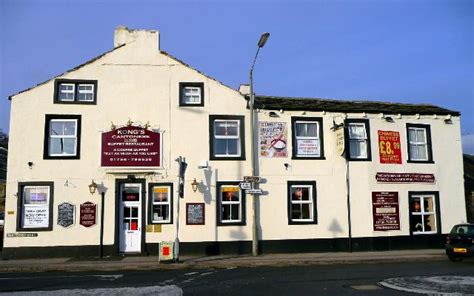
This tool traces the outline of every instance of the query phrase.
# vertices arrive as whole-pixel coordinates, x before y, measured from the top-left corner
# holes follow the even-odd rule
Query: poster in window
[[[298,139],[297,142],[297,155],[300,156],[319,156],[320,154],[319,140],[315,139]]]
[[[402,164],[401,154],[401,150],[400,137],[399,132],[393,131],[384,131],[378,130],[379,153],[380,159],[380,163],[385,164]]]
[[[372,192],[372,202],[373,224],[373,231],[381,231],[400,230],[399,207],[399,203],[398,192]]]
[[[287,126],[285,122],[259,122],[259,138],[260,156],[268,158],[282,158],[288,156],[287,149]]]
[[[48,227],[49,225],[49,209],[48,205],[44,206],[25,206],[24,210],[23,223],[23,227],[26,228],[41,228]]]
[[[204,225],[205,223],[205,204],[203,203],[187,203],[186,206],[186,224],[189,225]]]
[[[57,221],[58,225],[59,225],[66,228],[74,224],[75,212],[75,205],[71,204],[67,202],[65,202],[58,205],[58,216]]]

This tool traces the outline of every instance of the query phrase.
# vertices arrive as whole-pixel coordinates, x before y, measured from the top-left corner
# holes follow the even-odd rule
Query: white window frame
[[[77,85],[77,101],[80,102],[93,102],[94,100],[95,87],[94,84],[86,83],[80,83],[78,84]],[[89,94],[91,95],[91,99],[81,100],[79,97],[80,94],[85,94],[87,98],[87,94]],[[83,86],[91,87],[91,89],[89,90],[80,90],[80,87],[85,87]]]
[[[311,185],[304,184],[300,185],[296,184],[297,185],[291,185],[290,196],[289,195],[290,203],[290,211],[292,211],[292,206],[294,205],[298,205],[309,204],[310,212],[310,218],[306,219],[293,219],[291,215],[290,218],[291,222],[313,222],[314,220],[314,215],[313,186]],[[308,192],[309,196],[309,200],[293,200],[292,196],[294,191],[293,188],[305,188],[309,188]]]
[[[349,153],[350,158],[355,159],[367,159],[368,157],[368,149],[369,149],[368,145],[369,145],[367,133],[367,128],[365,123],[359,122],[349,122],[348,126],[349,128],[348,132],[349,142]],[[359,156],[355,156],[351,154],[350,149],[350,143],[352,142],[357,142],[362,143],[360,142],[365,142],[365,147],[366,147],[365,151],[365,155]],[[350,126],[360,126],[364,128],[364,132],[365,136],[363,137],[351,137],[350,128]]]
[[[237,139],[237,154],[217,154],[214,148],[214,156],[217,157],[239,157],[242,155],[241,146],[241,140],[242,142],[240,131],[240,120],[236,119],[215,119],[213,123],[213,135],[214,139],[213,144],[215,148],[216,144],[216,140],[233,140]],[[216,123],[218,123],[219,122],[236,122],[237,124],[237,135],[216,135]]]
[[[186,105],[198,105],[202,104],[202,99],[201,95],[202,87],[200,86],[183,86],[182,89],[182,97],[181,99],[183,104]],[[197,96],[198,100],[199,101],[188,101],[187,99],[194,96]],[[188,90],[192,90],[197,92],[197,94],[196,95],[192,94],[190,96],[187,92]]]
[[[220,204],[220,213],[219,220],[220,218],[220,223],[224,224],[229,223],[241,223],[243,215],[242,210],[242,191],[241,191],[239,186],[237,185],[221,185],[220,188],[219,192]],[[223,192],[224,194],[223,188],[227,188],[225,187],[230,187],[239,189],[238,190],[234,192],[238,192],[239,197],[239,201],[225,201]],[[235,204],[239,205],[238,209],[239,209],[238,215],[239,219],[233,220],[234,219],[224,220],[223,214],[224,210],[224,206],[229,206],[230,212],[230,217],[232,217],[232,205],[236,205]]]
[[[21,219],[20,224],[22,229],[38,229],[47,228],[51,227],[50,222],[50,217],[52,213],[50,213],[51,188],[51,186],[45,185],[27,185],[22,187],[22,191],[23,189],[21,203],[22,207],[21,212]],[[25,226],[25,209],[32,209],[39,208],[41,207],[47,209],[48,216],[47,225],[37,226],[34,225],[30,226]],[[47,200],[45,204],[26,204],[26,189],[46,189],[47,193]]]
[[[52,119],[49,121],[48,142],[48,155],[51,156],[77,156],[77,151],[78,139],[77,135],[78,127],[78,119]],[[51,153],[51,149],[52,145],[51,140],[54,139],[58,139],[56,138],[63,139],[70,139],[74,138],[75,139],[74,152],[73,154],[64,153],[58,154]],[[52,132],[52,123],[55,122],[74,122],[75,124],[74,135],[53,135]]]
[[[154,224],[167,223],[171,223],[171,215],[172,217],[171,208],[171,204],[172,190],[171,186],[167,185],[153,185],[152,188],[152,192],[151,209],[150,207],[151,215],[151,222]],[[153,206],[155,206],[156,205],[162,205],[168,206],[168,219],[156,220],[154,218],[154,213]],[[155,188],[166,188],[168,191],[167,201],[165,202],[155,202],[154,193]]]
[[[408,134],[409,146],[410,146],[409,151],[409,160],[412,161],[428,161],[429,159],[428,146],[428,139],[427,128],[421,127],[408,127],[408,131],[407,129]],[[424,146],[425,153],[426,157],[422,159],[412,158],[411,154],[414,146]],[[410,137],[410,130],[415,130],[415,132],[421,130],[423,131],[425,140],[424,142],[416,142],[411,140]]]
[[[421,216],[422,231],[416,231],[413,229],[411,229],[413,235],[436,234],[438,231],[438,224],[436,212],[437,211],[436,206],[436,196],[432,194],[415,194],[410,196],[410,204],[413,199],[419,199],[420,201],[420,210],[419,212],[415,212],[410,209],[410,214],[413,216]],[[424,220],[423,217],[425,216],[430,216],[434,217],[434,230],[426,231],[425,230]],[[433,210],[426,213],[425,209],[424,204],[425,206],[425,200],[432,198]]]
[[[58,101],[63,102],[74,102],[75,100],[75,94],[76,88],[74,83],[59,83],[58,90]],[[71,99],[62,99],[60,98],[61,94],[71,94],[71,93],[73,94],[73,98]],[[63,90],[62,91],[61,86],[72,86],[72,90]]]
[[[294,122],[294,129],[296,145],[296,157],[306,157],[310,158],[312,157],[317,158],[321,157],[321,143],[320,130],[319,121],[310,121],[298,120]],[[315,140],[318,142],[319,148],[319,154],[298,154],[298,141],[301,140]],[[297,125],[299,124],[316,124],[316,136],[298,136],[297,131]]]

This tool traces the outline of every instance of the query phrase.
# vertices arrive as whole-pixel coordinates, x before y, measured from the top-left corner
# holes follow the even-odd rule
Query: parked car
[[[447,241],[445,247],[448,258],[453,262],[460,261],[464,258],[474,256],[474,224],[469,224],[459,224],[454,226],[451,231],[447,237]]]

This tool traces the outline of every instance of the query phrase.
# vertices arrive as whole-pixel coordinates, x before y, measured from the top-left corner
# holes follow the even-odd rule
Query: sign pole
[[[101,192],[101,213],[100,232],[100,258],[103,258],[103,246],[104,228],[104,217],[105,207],[104,209],[105,203],[105,192]]]

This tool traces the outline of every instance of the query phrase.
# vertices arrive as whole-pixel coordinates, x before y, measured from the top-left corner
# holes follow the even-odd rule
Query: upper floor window
[[[432,156],[431,139],[430,126],[422,124],[407,124],[407,128],[408,156],[408,162],[422,162],[429,163],[433,162]]]
[[[51,159],[58,158],[65,159],[79,159],[80,151],[81,115],[46,115],[45,128],[44,159]]]
[[[244,116],[218,115],[210,115],[210,140],[211,138],[210,157],[211,160],[220,160],[218,159],[227,160],[245,160],[244,129]]]
[[[73,80],[57,79],[55,82],[55,89],[54,102],[57,103],[87,104],[96,104],[97,81],[93,80]]]
[[[346,121],[347,128],[348,148],[348,160],[371,160],[370,139],[370,134],[369,121],[364,119],[350,119]]]
[[[183,82],[179,84],[179,98],[180,96],[179,102],[180,106],[204,106],[204,83],[192,82],[194,83],[188,82]]]
[[[289,224],[317,223],[316,206],[316,183],[313,181],[288,181],[288,220]]]
[[[26,182],[24,183],[19,183],[19,192],[18,207],[19,211],[17,228],[20,232],[26,230],[33,231],[52,230],[53,182]]]
[[[293,159],[324,159],[323,139],[322,130],[322,118],[296,117],[292,117],[293,145]]]

